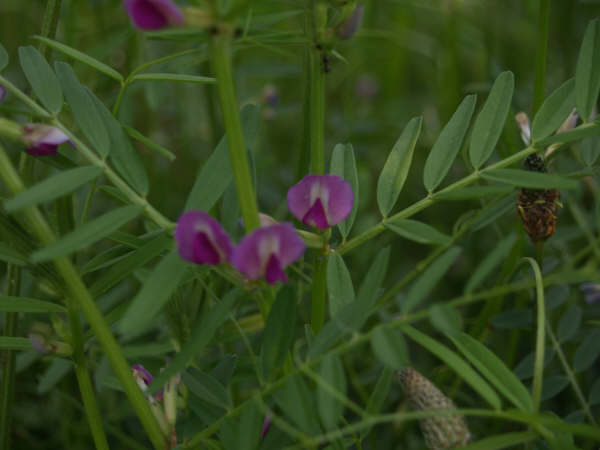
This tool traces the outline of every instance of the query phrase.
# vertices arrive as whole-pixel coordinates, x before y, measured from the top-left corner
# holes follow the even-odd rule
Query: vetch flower
[[[264,440],[267,434],[268,433],[272,423],[270,414],[268,412],[264,417],[263,425],[261,431],[261,440]]]
[[[285,223],[259,228],[243,238],[233,252],[232,263],[237,269],[249,279],[254,280],[264,276],[268,284],[274,284],[278,281],[287,282],[287,277],[283,269],[302,256],[306,246],[291,224]]]
[[[354,195],[350,184],[337,175],[308,175],[295,185],[290,188],[287,195],[288,207],[294,216],[304,224],[321,229],[326,229],[344,220],[352,210],[354,199]]]
[[[175,233],[175,238],[178,244],[178,249],[179,253],[184,260],[198,264],[210,264],[214,265],[229,262],[233,250],[233,246],[229,237],[218,222],[205,212],[194,210],[185,212],[179,219]]]
[[[364,11],[364,7],[362,5],[358,5],[344,22],[339,25],[337,32],[338,37],[344,40],[351,38],[357,31],[362,21]]]
[[[580,284],[580,289],[584,294],[584,298],[587,303],[593,303],[600,302],[600,284],[586,283],[581,285]]]
[[[69,137],[59,129],[55,127],[43,124],[34,124],[25,124],[23,139],[28,145],[28,147],[25,151],[30,154],[36,156],[56,156],[58,146],[63,143],[70,142]]]
[[[182,13],[178,6],[171,0],[124,0],[124,6],[134,26],[140,29],[147,30],[157,30],[172,25],[181,24],[185,21]]]
[[[163,395],[162,391],[157,392],[154,396],[146,394],[146,392],[153,379],[152,374],[141,365],[137,364],[131,367],[132,374],[136,382],[140,388],[146,395],[146,399],[152,412],[156,419],[162,432],[166,436],[170,435],[169,423],[168,425],[163,408],[161,408],[159,401],[162,400]]]
[[[6,94],[6,88],[4,86],[0,85],[0,101],[1,103]]]

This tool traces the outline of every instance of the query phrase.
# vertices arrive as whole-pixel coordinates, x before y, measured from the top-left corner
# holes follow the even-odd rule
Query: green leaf
[[[408,219],[397,219],[393,218],[385,221],[384,222],[385,227],[405,238],[419,243],[426,244],[448,245],[451,241],[451,237],[440,232],[426,223]]]
[[[454,352],[437,341],[420,332],[414,328],[407,326],[402,329],[405,334],[425,348],[444,362],[453,370],[468,384],[486,400],[493,408],[497,410],[501,408],[501,403],[500,399],[496,393],[483,378],[479,375],[461,358]]]
[[[450,335],[454,335],[462,331],[463,323],[462,315],[453,307],[446,304],[437,303],[429,309],[429,319],[434,328],[443,333]]]
[[[329,430],[334,429],[343,413],[344,407],[343,403],[337,398],[333,396],[329,390],[318,383],[316,391],[317,405],[320,418],[324,427]],[[335,355],[326,355],[322,361],[319,368],[319,375],[328,385],[342,395],[346,396],[347,384],[345,374],[342,362],[339,356]]]
[[[582,317],[583,313],[581,308],[575,304],[571,304],[560,320],[557,332],[557,337],[560,342],[565,342],[569,340],[574,337],[579,330],[581,325]]]
[[[596,104],[600,90],[600,22],[598,18],[589,23],[586,29],[576,65],[575,78],[576,103],[578,112],[581,118],[585,121],[589,119]]]
[[[229,395],[224,387],[218,381],[208,374],[194,368],[191,368],[183,373],[182,378],[184,383],[192,394],[207,402],[219,407],[226,409],[230,409],[232,405]]]
[[[462,250],[460,247],[452,247],[434,261],[417,279],[413,284],[406,297],[403,301],[401,306],[403,313],[407,313],[416,307],[433,289],[439,281],[450,268]]]
[[[345,264],[342,256],[335,252],[329,255],[327,263],[327,272],[326,272],[328,296],[328,301],[330,316],[334,317],[342,310],[345,305],[352,303],[355,299],[355,293],[350,274]]]
[[[61,380],[74,368],[73,364],[70,360],[61,358],[55,358],[42,376],[38,385],[37,392],[40,394],[45,394],[51,391],[56,385]]]
[[[359,200],[359,185],[356,164],[353,147],[350,143],[346,144],[337,144],[332,153],[330,165],[330,173],[339,176],[349,183],[352,189],[354,196],[354,201],[352,210],[347,218],[337,225],[344,239],[349,234],[355,219],[357,213]]]
[[[381,362],[390,367],[399,370],[409,365],[409,358],[408,349],[404,337],[400,331],[388,327],[378,326],[374,331],[371,337],[371,346],[375,354]]]
[[[107,65],[93,58],[88,55],[61,43],[41,36],[34,36],[34,39],[43,42],[52,48],[85,64],[99,71],[120,82],[124,81],[123,76],[115,70]]]
[[[314,399],[312,394],[302,377],[298,374],[289,377],[283,388],[275,392],[274,396],[275,400],[287,417],[288,417],[303,431],[312,435],[316,435],[320,433],[320,428],[315,411]]]
[[[3,45],[0,42],[0,71],[1,71],[7,66],[9,61],[9,57],[7,52]]]
[[[264,415],[254,401],[249,401],[243,408],[239,417],[230,417],[223,421],[219,430],[219,437],[226,450],[253,450],[258,447]]]
[[[67,234],[62,236],[59,240],[42,249],[38,250],[31,255],[31,262],[36,263],[43,262],[73,253],[73,252],[91,245],[107,236],[135,218],[141,213],[143,208],[139,206],[130,205],[116,209],[93,220],[86,223],[78,228]]]
[[[600,339],[600,329],[596,329],[588,334],[576,351],[573,360],[573,369],[577,372],[581,372],[586,370],[593,364],[600,354],[600,347],[598,343]]]
[[[424,170],[424,184],[427,191],[432,192],[442,181],[450,169],[461,147],[473,113],[476,101],[476,95],[468,95],[461,103],[452,117],[441,132],[426,160]]]
[[[5,350],[18,350],[16,351],[25,350],[32,350],[32,346],[28,338],[17,337],[5,336],[0,336],[0,349]]]
[[[392,148],[379,177],[377,187],[377,200],[380,212],[385,218],[393,208],[403,187],[409,172],[416,143],[420,134],[423,120],[421,116],[411,119],[405,127],[402,133]]]
[[[225,191],[233,179],[226,136],[223,136],[214,151],[200,170],[197,176],[186,202],[185,210],[196,209],[206,211],[210,210]],[[247,104],[242,109],[240,113],[244,137],[244,141],[251,151],[253,147],[253,142],[258,130],[260,119],[260,107],[253,104]]]
[[[584,161],[587,166],[593,166],[596,161],[600,155],[600,138],[596,136],[582,140],[581,144],[582,150],[582,157]]]
[[[130,137],[150,148],[165,156],[170,162],[176,159],[176,155],[167,149],[161,146],[150,139],[143,135],[138,131],[132,128],[122,124],[123,128]]]
[[[569,379],[563,375],[552,375],[545,378],[544,377],[544,381],[541,399],[543,401],[551,399],[562,392],[570,383]]]
[[[600,122],[591,122],[579,126],[571,130],[549,136],[547,138],[543,139],[536,143],[537,148],[541,148],[546,147],[552,144],[562,144],[581,140],[590,137],[594,137],[600,135]]]
[[[511,104],[514,88],[514,76],[512,72],[507,71],[500,74],[494,83],[486,101],[474,124],[470,142],[469,155],[472,164],[476,170],[483,165],[490,157],[495,147],[502,132]]]
[[[502,394],[518,408],[524,411],[533,411],[533,406],[531,397],[525,386],[521,382],[507,366],[493,353],[483,344],[465,333],[449,337],[455,345],[463,354],[496,388]]]
[[[465,293],[471,293],[480,286],[483,281],[488,277],[498,265],[504,261],[516,242],[517,237],[515,233],[511,233],[496,244],[492,251],[487,254],[477,265],[475,270],[466,284],[465,289]]]
[[[110,142],[109,135],[99,114],[92,100],[83,85],[81,85],[73,70],[69,64],[62,62],[56,62],[55,67],[56,73],[72,112],[73,118],[83,133],[100,155],[107,155],[110,148]]]
[[[271,309],[265,325],[261,350],[261,358],[262,366],[265,376],[268,377],[272,369],[279,367],[283,362],[293,342],[295,333],[296,313],[296,289],[291,285],[285,285],[279,291]]]
[[[62,171],[21,192],[12,198],[4,202],[5,209],[9,212],[13,212],[28,207],[36,205],[56,199],[72,192],[87,183],[99,177],[102,173],[102,169],[95,166],[86,166]]]
[[[578,185],[577,181],[559,176],[545,173],[535,172],[518,169],[495,169],[481,172],[481,176],[487,180],[504,183],[515,186],[534,189],[575,189]]]
[[[465,446],[460,447],[460,450],[498,450],[508,448],[513,448],[519,444],[526,443],[538,438],[538,433],[534,431],[526,431],[524,432],[516,432],[503,434],[489,437],[478,440],[478,441]]]
[[[179,284],[186,272],[187,267],[187,263],[181,259],[177,250],[173,250],[156,265],[151,274],[131,303],[119,326],[120,331],[124,334],[130,337],[134,336],[142,332],[150,323],[155,316],[167,302]]]
[[[60,313],[66,313],[66,309],[61,305],[54,303],[25,297],[5,296],[0,296],[0,311],[5,312],[39,313],[49,313],[53,312]]]
[[[147,195],[149,187],[148,175],[139,155],[132,145],[120,123],[97,97],[90,91],[86,89],[88,94],[97,110],[107,130],[110,141],[110,159],[115,168],[128,183],[142,195]]]
[[[172,246],[173,240],[170,236],[160,235],[137,249],[121,258],[113,264],[96,279],[94,281],[89,288],[91,296],[95,298],[104,293],[132,274],[137,269],[143,266]]]
[[[145,73],[143,74],[138,74],[131,78],[130,82],[137,81],[162,81],[181,82],[185,82],[205,84],[215,84],[217,79],[210,77],[200,76],[183,74],[167,73]]]
[[[46,108],[53,113],[57,113],[61,110],[63,102],[62,92],[57,78],[54,72],[46,60],[38,50],[31,46],[19,47],[19,57],[22,69],[35,94]]]
[[[491,185],[489,186],[477,186],[461,188],[446,192],[441,192],[434,194],[435,199],[444,201],[446,200],[459,201],[483,198],[492,196],[509,194],[514,188],[503,185]]]
[[[14,265],[23,266],[27,264],[28,260],[27,256],[12,248],[0,242],[0,260]]]
[[[394,373],[394,371],[391,367],[385,366],[367,402],[366,410],[369,415],[377,415],[381,410],[388,396],[389,391],[391,387]],[[361,432],[361,439],[368,435],[372,428],[371,426]]]
[[[539,141],[549,136],[557,130],[569,115],[575,106],[575,80],[571,78],[552,93],[544,102],[537,113],[533,121],[531,129],[531,134],[532,140],[535,144],[539,144]]]
[[[148,388],[150,393],[154,393],[158,391],[170,377],[182,371],[197,354],[201,353],[210,342],[226,317],[231,313],[236,302],[240,298],[243,291],[237,288],[230,291],[207,313],[203,317],[200,323],[194,328],[188,341],[183,344],[180,351],[173,358],[167,367],[156,377]]]

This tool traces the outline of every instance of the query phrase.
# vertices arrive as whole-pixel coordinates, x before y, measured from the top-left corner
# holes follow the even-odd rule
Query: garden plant
[[[600,7],[590,1],[562,0],[253,0],[5,0],[0,7],[0,242],[0,449],[452,449],[598,449],[600,445],[600,119],[596,119],[600,80]]]

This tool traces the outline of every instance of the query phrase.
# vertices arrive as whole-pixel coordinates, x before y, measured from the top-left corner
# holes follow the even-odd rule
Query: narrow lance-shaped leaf
[[[585,121],[590,119],[593,109],[596,104],[600,90],[600,19],[595,19],[588,24],[580,50],[575,73],[575,85],[577,109],[581,118]]]
[[[83,63],[121,82],[123,81],[123,76],[114,69],[82,52],[79,51],[59,42],[40,36],[35,36],[34,39],[41,41],[54,49]]]
[[[465,293],[469,293],[473,292],[500,263],[505,260],[506,257],[512,248],[517,238],[516,234],[512,233],[501,240],[479,263],[466,284]]]
[[[569,115],[575,106],[575,80],[571,78],[563,84],[547,97],[534,118],[531,129],[531,136],[534,143],[539,144],[539,141],[549,136],[557,130]]]
[[[31,46],[19,47],[19,57],[22,69],[35,94],[46,108],[53,113],[57,113],[61,110],[63,102],[62,92],[57,78],[54,72],[46,60],[38,50]]]
[[[384,224],[387,228],[405,238],[423,244],[431,244],[446,245],[450,243],[451,237],[440,232],[436,229],[425,223],[408,219],[393,219],[384,221]]]
[[[343,413],[344,406],[342,402],[331,393],[327,388],[318,383],[316,393],[318,410],[322,423],[326,429],[333,429],[336,425]],[[330,388],[334,389],[345,397],[347,388],[344,367],[338,355],[326,355],[321,364],[319,370],[319,374],[323,381],[328,384]]]
[[[46,202],[63,196],[70,193],[85,184],[95,179],[101,175],[102,170],[95,166],[85,166],[63,171],[53,176],[48,178],[20,193],[14,197],[4,202],[4,206],[8,212],[16,211],[31,206]]]
[[[348,235],[352,227],[357,213],[359,200],[359,187],[358,176],[353,147],[350,143],[345,144],[337,144],[334,148],[331,159],[330,168],[330,173],[339,176],[349,183],[352,189],[354,196],[354,201],[352,210],[347,218],[337,225],[343,237]]]
[[[404,368],[409,364],[408,348],[401,332],[395,329],[380,326],[374,329],[371,339],[371,346],[375,354],[382,363],[397,370]]]
[[[461,103],[452,117],[441,132],[438,138],[429,154],[424,166],[424,184],[426,189],[431,192],[440,184],[450,169],[461,147],[469,125],[474,109],[476,101],[476,95],[468,95]]]
[[[265,325],[261,350],[261,356],[263,371],[266,377],[270,374],[271,370],[282,364],[293,342],[296,318],[296,290],[290,285],[286,285],[279,291],[271,309]]]
[[[495,170],[482,171],[481,176],[485,179],[496,182],[500,182],[515,186],[534,189],[575,189],[578,185],[578,181],[559,176],[545,173],[535,172],[518,169],[493,169]]]
[[[57,75],[67,100],[71,108],[75,122],[77,123],[94,148],[102,155],[108,154],[110,144],[109,135],[99,114],[94,104],[87,93],[85,88],[81,85],[73,70],[69,64],[62,62],[56,62],[55,67]]]
[[[304,379],[298,373],[288,378],[284,386],[274,394],[275,400],[287,417],[293,421],[302,431],[315,435],[320,432],[320,428],[315,410],[314,398]]]
[[[129,81],[160,81],[183,82],[206,84],[213,84],[216,82],[216,78],[201,76],[183,74],[169,73],[145,73],[136,75]]]
[[[5,312],[41,313],[45,313],[56,312],[65,313],[66,309],[62,306],[58,304],[35,299],[22,297],[4,296],[0,296],[0,311]]]
[[[7,66],[9,61],[9,57],[7,52],[3,45],[0,42],[0,71],[1,71]]]
[[[408,122],[399,138],[394,145],[386,161],[378,180],[377,191],[377,201],[381,213],[385,218],[393,208],[403,187],[409,172],[416,143],[420,134],[422,125],[422,117],[415,117]]]
[[[333,251],[328,258],[326,272],[328,296],[328,301],[330,316],[334,317],[342,310],[345,305],[352,303],[355,299],[355,293],[350,274],[345,264],[342,256]]]
[[[507,71],[500,74],[494,83],[486,101],[474,124],[470,145],[469,154],[471,162],[476,169],[482,166],[490,157],[497,143],[500,136],[509,111],[514,89],[514,76],[512,72]]]
[[[31,261],[35,263],[44,262],[58,257],[67,255],[82,248],[87,247],[100,240],[106,237],[136,217],[141,213],[142,208],[138,206],[130,205],[112,211],[84,224],[71,232],[63,236],[57,241],[42,249],[35,252],[31,255]]]
[[[390,390],[394,373],[394,369],[386,366],[379,377],[371,394],[368,400],[366,409],[369,414],[375,415],[381,411]],[[368,427],[361,434],[361,439],[368,435],[372,428],[373,427]]]

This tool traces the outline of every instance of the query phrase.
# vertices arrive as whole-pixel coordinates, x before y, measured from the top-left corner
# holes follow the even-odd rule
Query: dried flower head
[[[453,415],[433,416],[420,420],[420,426],[426,442],[427,447],[431,450],[451,449],[468,444],[471,439],[471,435],[462,415]],[[414,409],[421,411],[430,411],[455,410],[456,406],[451,399],[447,397],[430,381],[412,368],[405,368],[399,374],[399,380]]]

